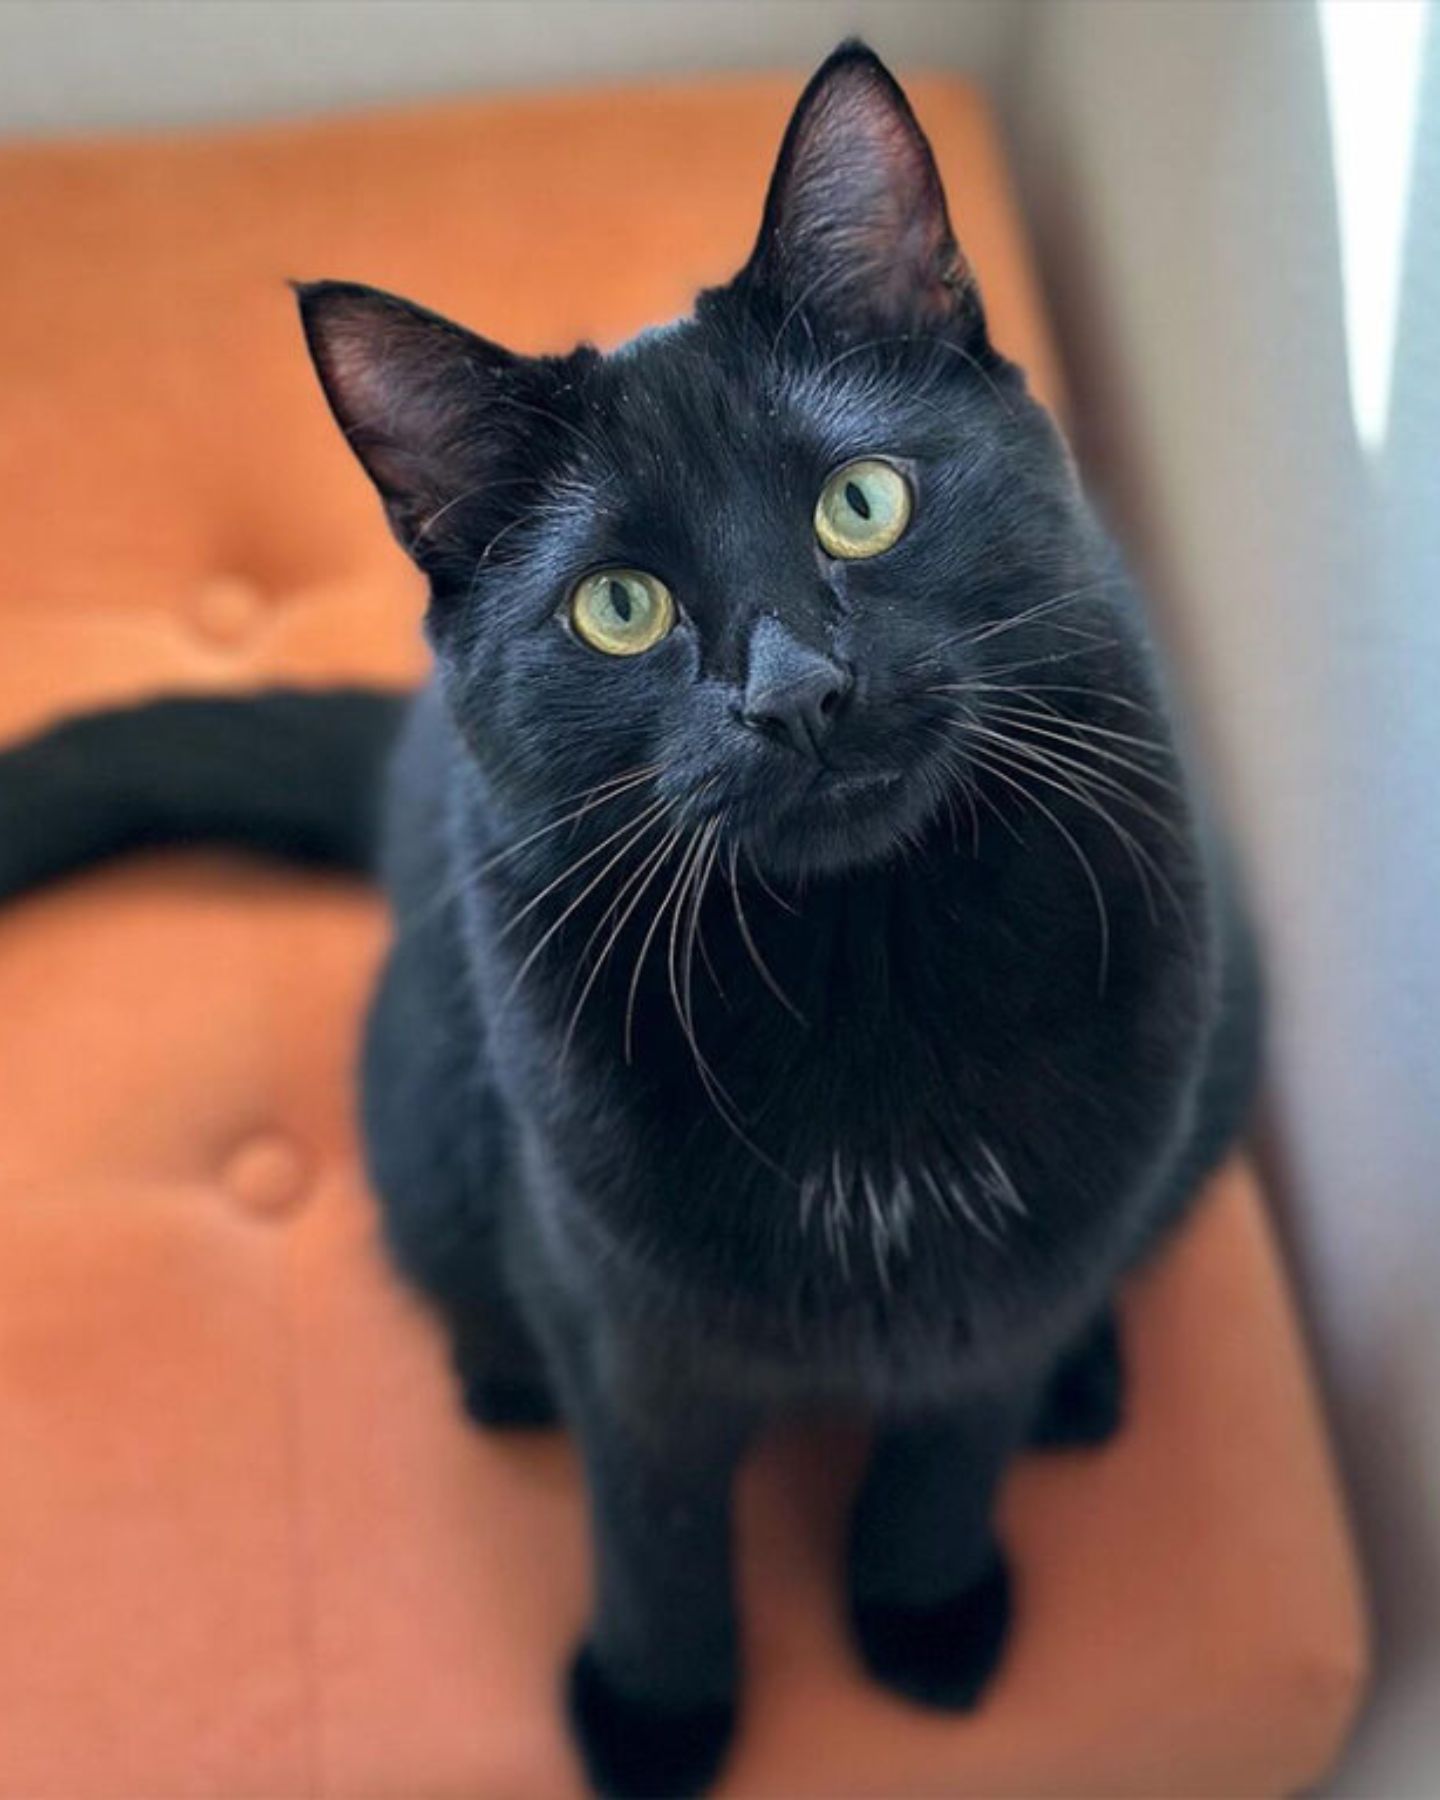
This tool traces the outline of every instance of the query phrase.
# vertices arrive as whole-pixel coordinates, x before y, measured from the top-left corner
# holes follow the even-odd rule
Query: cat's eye
[[[814,528],[822,548],[833,557],[849,560],[871,557],[889,549],[906,532],[913,505],[910,484],[894,465],[877,459],[861,459],[843,466],[827,479],[815,507]]]
[[[577,635],[594,649],[613,656],[632,656],[650,650],[670,632],[675,621],[675,605],[670,591],[657,577],[637,569],[613,568],[598,571],[582,579],[573,590],[569,605],[570,621]]]

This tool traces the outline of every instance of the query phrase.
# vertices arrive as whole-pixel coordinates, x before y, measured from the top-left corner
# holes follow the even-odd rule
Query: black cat
[[[397,932],[370,1019],[364,1061],[364,1134],[396,1257],[448,1318],[468,1409],[486,1425],[568,1424],[584,1456],[596,1548],[593,1622],[568,1674],[569,1713],[592,1783],[604,1793],[682,1795],[710,1781],[732,1736],[739,1676],[731,1565],[731,1478],[755,1430],[776,1414],[847,1408],[874,1419],[877,1440],[854,1514],[847,1579],[854,1640],[874,1676],[927,1706],[973,1706],[1004,1649],[1011,1587],[990,1518],[997,1479],[1023,1443],[1102,1437],[1119,1407],[1110,1295],[1239,1130],[1252,1086],[1256,1005],[1248,950],[1176,748],[1142,613],[1050,421],[988,339],[979,294],[953,239],[931,151],[896,83],[865,47],[846,44],[814,76],[788,128],[750,262],[686,318],[607,354],[521,358],[397,297],[339,282],[299,289],[305,331],[331,407],[429,586],[436,677],[406,711],[378,836]],[[242,702],[172,701],[77,721],[0,762],[0,892],[138,842],[219,837],[363,865],[380,758],[403,705],[397,696],[276,694]]]

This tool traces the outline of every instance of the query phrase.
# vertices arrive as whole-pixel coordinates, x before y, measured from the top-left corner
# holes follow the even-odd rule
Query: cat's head
[[[709,828],[774,875],[802,878],[897,854],[965,793],[975,769],[955,719],[980,680],[999,685],[1072,645],[1106,605],[1100,551],[1058,437],[1017,371],[991,347],[975,281],[954,240],[933,155],[899,86],[867,48],[845,44],[807,86],[784,138],[753,255],[731,284],[702,294],[693,315],[603,355],[586,346],[563,358],[519,357],[407,301],[353,284],[317,283],[299,289],[306,335],[333,411],[382,498],[395,534],[431,581],[430,631],[455,716],[497,799],[522,824],[580,797],[606,796],[590,827],[649,809],[651,839]],[[1099,651],[1094,678],[1115,682]]]

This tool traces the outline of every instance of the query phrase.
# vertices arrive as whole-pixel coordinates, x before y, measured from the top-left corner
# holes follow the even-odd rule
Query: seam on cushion
[[[279,1328],[284,1336],[283,1404],[286,1438],[287,1496],[295,1653],[299,1670],[300,1728],[306,1800],[318,1800],[323,1790],[319,1708],[319,1677],[317,1652],[315,1560],[305,1450],[300,1357],[301,1336],[295,1319],[300,1284],[297,1279],[297,1245],[295,1235],[286,1229],[282,1260]]]

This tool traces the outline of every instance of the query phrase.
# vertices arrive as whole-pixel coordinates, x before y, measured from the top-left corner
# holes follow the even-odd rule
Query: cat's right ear
[[[377,489],[396,537],[416,562],[430,571],[467,528],[473,542],[477,514],[492,487],[506,479],[513,448],[513,409],[506,404],[536,365],[403,298],[361,284],[322,281],[294,284],[309,350],[331,410],[351,447]]]
[[[786,325],[804,318],[843,340],[928,333],[973,336],[983,329],[983,316],[972,273],[955,243],[935,155],[903,91],[882,61],[859,40],[843,43],[818,69],[794,108],[772,176],[757,245],[733,286],[755,307],[769,310]]]

